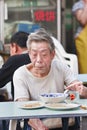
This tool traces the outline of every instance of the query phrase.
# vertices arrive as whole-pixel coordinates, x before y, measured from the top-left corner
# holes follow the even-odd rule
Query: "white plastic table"
[[[87,74],[78,74],[77,78],[84,83],[87,83]]]
[[[32,110],[28,110],[20,109],[19,107],[21,103],[22,102],[1,102],[0,105],[0,120],[5,120],[9,119],[7,120],[14,119],[20,119],[24,118],[22,119],[35,118],[51,118],[58,117],[56,118],[60,117],[58,118],[65,117],[77,117],[75,116],[79,117],[78,116],[82,117],[82,125],[81,130],[86,130],[87,128],[87,110],[84,110],[80,108],[76,109],[68,110],[56,110],[58,111],[48,109],[46,108],[36,109]],[[85,83],[87,82],[87,74],[79,74],[78,77],[79,80]],[[80,99],[78,102],[81,104],[83,104],[87,105],[87,99]],[[26,103],[25,101],[24,103]]]
[[[23,109],[19,108],[19,107],[21,103],[22,102],[1,102],[0,105],[0,120],[4,120],[8,119],[6,120],[13,119],[21,119],[36,118],[51,118],[58,117],[56,118],[60,117],[58,118],[63,117],[77,117],[75,116],[86,117],[87,115],[87,110],[81,109],[81,108],[69,110],[53,110],[45,108],[36,109],[28,110]],[[78,102],[81,104],[87,105],[87,99],[80,99]],[[87,126],[87,120],[85,120],[85,122],[82,122],[82,130],[86,130]],[[24,103],[26,103],[25,101]],[[84,117],[83,119],[85,119]]]

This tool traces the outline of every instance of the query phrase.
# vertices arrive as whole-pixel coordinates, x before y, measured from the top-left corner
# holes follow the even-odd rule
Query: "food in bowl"
[[[41,94],[40,96],[40,100],[44,102],[61,102],[65,100],[68,95],[69,94],[59,93],[48,93],[44,94]]]

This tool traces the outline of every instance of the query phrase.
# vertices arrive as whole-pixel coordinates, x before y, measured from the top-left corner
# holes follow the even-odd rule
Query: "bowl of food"
[[[57,102],[59,102],[57,103],[62,102],[67,98],[68,94],[60,93],[44,93],[46,94],[42,94],[39,96],[41,101],[46,102],[44,103],[48,103],[53,102],[53,103]]]

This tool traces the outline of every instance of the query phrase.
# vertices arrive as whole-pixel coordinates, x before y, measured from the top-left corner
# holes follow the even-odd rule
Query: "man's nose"
[[[39,53],[39,55],[37,55],[37,62],[38,62],[42,61],[42,57]]]

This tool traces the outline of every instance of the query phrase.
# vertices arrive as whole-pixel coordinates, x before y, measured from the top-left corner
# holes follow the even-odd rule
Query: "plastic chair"
[[[78,60],[76,55],[74,54],[67,53],[64,49],[62,45],[56,38],[52,37],[53,40],[55,45],[56,51],[55,49],[56,53],[56,58],[60,59],[60,60],[65,62],[69,67],[70,65],[71,70],[76,74],[78,74]]]

